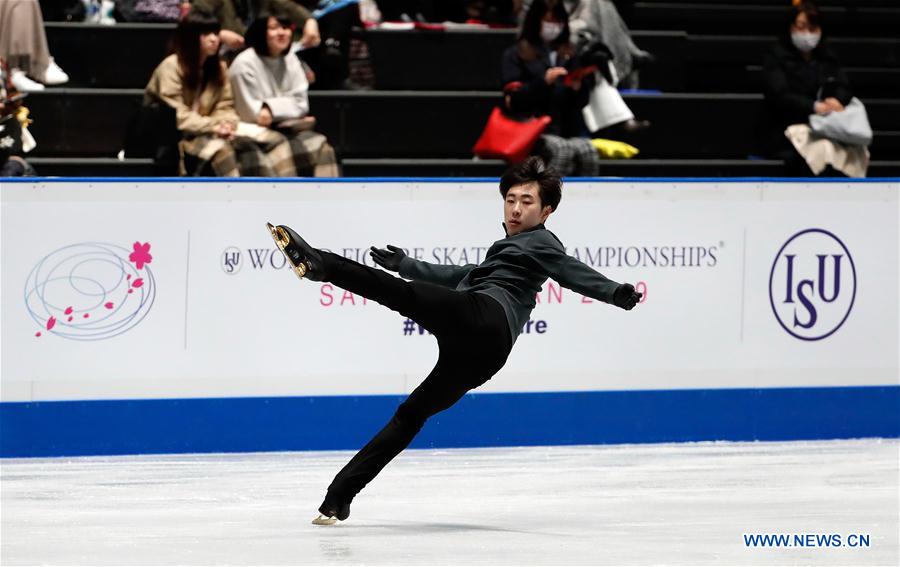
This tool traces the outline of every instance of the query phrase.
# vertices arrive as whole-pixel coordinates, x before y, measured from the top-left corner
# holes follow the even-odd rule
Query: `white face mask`
[[[563,24],[554,22],[543,21],[541,25],[541,38],[545,43],[549,43],[557,39],[563,31]]]
[[[791,35],[791,39],[794,46],[800,51],[805,53],[814,50],[818,44],[821,38],[821,33],[803,32],[793,32]]]

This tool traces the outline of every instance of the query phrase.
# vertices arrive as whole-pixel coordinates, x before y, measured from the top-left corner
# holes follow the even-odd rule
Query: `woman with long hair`
[[[220,37],[220,23],[208,13],[192,9],[176,28],[173,40],[173,53],[163,60],[154,72],[145,90],[145,104],[161,102],[175,109],[176,125],[182,137],[178,145],[180,157],[179,170],[181,174],[200,174],[211,169],[216,176],[271,176],[294,177],[296,173],[289,143],[282,138],[257,132],[241,132],[226,67],[219,57]]]

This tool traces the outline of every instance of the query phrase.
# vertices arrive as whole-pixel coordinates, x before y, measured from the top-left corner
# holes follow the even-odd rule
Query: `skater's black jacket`
[[[611,280],[575,258],[567,255],[561,241],[540,223],[533,228],[497,241],[489,248],[482,264],[469,264],[462,266],[433,264],[407,257],[400,263],[399,274],[404,278],[432,283],[460,291],[470,291],[487,294],[499,302],[505,310],[513,343],[520,333],[536,304],[535,297],[547,279],[552,278],[562,286],[588,297],[612,304],[614,292],[619,284]]]

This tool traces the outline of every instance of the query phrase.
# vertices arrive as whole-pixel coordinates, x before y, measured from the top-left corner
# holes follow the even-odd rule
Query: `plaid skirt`
[[[227,140],[209,135],[198,136],[183,140],[178,144],[181,155],[180,170],[181,175],[198,175],[208,166],[216,176],[229,177],[295,177],[300,176],[333,177],[340,176],[335,151],[323,135],[310,130],[288,135],[267,129],[253,137],[240,136]]]
[[[541,156],[548,164],[552,166],[563,176],[599,176],[601,158],[589,139],[585,138],[565,138],[550,134],[544,134],[539,139],[533,153]]]

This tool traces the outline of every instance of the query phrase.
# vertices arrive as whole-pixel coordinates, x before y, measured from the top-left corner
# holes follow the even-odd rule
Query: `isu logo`
[[[242,264],[242,256],[240,250],[235,247],[228,247],[223,251],[221,259],[221,267],[226,274],[233,275],[241,271]]]
[[[769,296],[772,309],[780,325],[791,335],[802,340],[812,341],[824,339],[838,330],[847,319],[853,306],[856,292],[856,270],[849,250],[837,236],[825,229],[811,228],[799,232],[789,238],[779,251],[772,266],[769,283]]]

